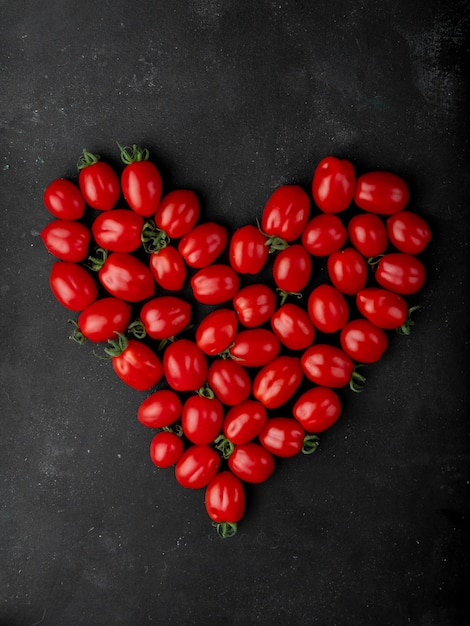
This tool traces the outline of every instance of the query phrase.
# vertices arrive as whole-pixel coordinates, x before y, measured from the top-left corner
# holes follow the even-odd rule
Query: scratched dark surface
[[[468,573],[469,494],[468,359],[468,95],[463,70],[468,59],[469,9],[465,1],[343,0],[336,2],[221,0],[26,2],[0,2],[1,140],[0,172],[1,242],[0,626],[244,624],[387,625],[467,625],[465,578]],[[315,165],[328,153],[352,159],[358,171],[387,168],[405,177],[413,194],[410,207],[428,220],[435,236],[424,256],[429,278],[418,299],[422,307],[410,338],[396,337],[382,361],[368,371],[366,391],[345,399],[342,419],[323,437],[316,455],[282,462],[267,484],[249,489],[247,512],[235,538],[223,541],[214,534],[204,509],[202,492],[181,489],[171,472],[155,469],[147,456],[151,434],[134,417],[142,396],[119,381],[108,364],[69,340],[69,316],[48,290],[50,259],[38,235],[51,218],[42,204],[43,189],[57,176],[76,178],[76,161],[83,147],[95,151],[119,168],[116,141],[146,145],[162,172],[165,188],[190,187],[201,196],[203,216],[234,227],[253,221],[276,186],[294,181],[308,188]]]

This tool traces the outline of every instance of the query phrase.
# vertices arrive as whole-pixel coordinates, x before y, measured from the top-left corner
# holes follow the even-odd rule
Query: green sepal
[[[237,522],[213,522],[212,524],[216,529],[218,535],[222,538],[229,538],[234,536],[237,532]]]
[[[120,150],[120,155],[122,160],[125,165],[129,165],[136,162],[147,161],[149,158],[149,151],[147,148],[143,149],[135,144],[132,145],[132,147],[128,146],[122,146],[117,142],[116,142]]]
[[[223,458],[226,460],[230,457],[234,450],[234,444],[227,438],[221,434],[214,440],[215,448],[221,452]]]
[[[411,316],[413,312],[422,308],[421,304],[416,306],[410,307],[408,311],[407,317],[404,323],[396,329],[396,333],[407,336],[411,334],[411,327],[416,323],[412,320]]]
[[[100,155],[94,154],[90,152],[83,148],[82,154],[79,158],[77,164],[77,169],[80,171],[88,167],[97,163],[101,159]]]
[[[311,434],[307,434],[304,438],[301,450],[302,453],[308,455],[314,453],[317,449],[319,445],[319,439],[317,435]]]
[[[366,378],[357,371],[357,369],[365,366],[362,364],[356,364],[351,376],[349,383],[350,389],[355,392],[358,393],[363,391],[365,382],[366,382]]]

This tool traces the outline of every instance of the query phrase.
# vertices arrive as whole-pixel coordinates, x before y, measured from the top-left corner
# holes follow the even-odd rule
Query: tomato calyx
[[[182,437],[184,433],[182,426],[176,423],[174,424],[162,427],[162,431],[174,434],[179,437]]]
[[[264,244],[268,249],[270,254],[272,254],[283,250],[290,246],[287,241],[276,235],[270,235],[264,232],[261,227],[259,220],[257,218],[257,225],[259,230],[266,239]]]
[[[415,325],[414,321],[411,317],[414,311],[421,309],[423,307],[420,305],[416,305],[409,308],[407,316],[405,321],[400,327],[396,328],[396,332],[401,335],[408,336],[411,334],[411,327]]]
[[[313,454],[317,449],[319,445],[319,439],[317,435],[309,434],[304,437],[302,445],[301,452],[306,455]]]
[[[107,259],[109,254],[107,250],[101,247],[96,247],[94,253],[95,256],[89,255],[85,264],[90,270],[95,272],[99,272],[103,267]]]
[[[83,345],[87,340],[87,339],[80,329],[78,324],[76,320],[72,319],[69,319],[68,322],[74,326],[74,329],[72,333],[68,338],[74,341],[80,345]]]
[[[349,387],[353,392],[358,393],[362,392],[364,389],[364,385],[366,381],[365,377],[357,371],[357,369],[365,366],[362,364],[356,364],[351,376],[349,383]]]
[[[102,358],[112,358],[120,356],[127,348],[129,344],[128,340],[124,334],[116,331],[117,339],[109,339],[108,342],[110,344],[109,347],[104,348],[104,351],[107,356]]]
[[[100,155],[96,154],[90,152],[83,148],[82,154],[79,159],[77,163],[77,169],[80,171],[84,169],[97,163],[101,159]]]
[[[170,238],[166,232],[157,227],[154,220],[147,220],[144,225],[141,232],[141,239],[145,252],[150,254],[155,253],[165,248],[170,242]]]
[[[131,334],[137,339],[143,339],[147,336],[147,332],[144,324],[140,318],[137,318],[129,325],[127,330]]]
[[[223,459],[227,460],[233,452],[235,447],[233,443],[226,437],[221,433],[214,441],[215,449],[221,452]]]
[[[281,306],[285,304],[287,300],[290,296],[294,296],[298,299],[301,299],[304,295],[300,292],[292,292],[286,291],[282,289],[279,287],[277,287],[276,290],[280,295],[281,296],[280,305]]]
[[[148,148],[142,148],[134,144],[130,147],[131,146],[122,146],[117,142],[116,142],[120,150],[120,155],[122,160],[125,165],[129,165],[136,162],[147,161],[150,154]]]
[[[374,256],[370,257],[367,259],[367,263],[373,272],[375,270],[380,261],[385,255],[386,254],[381,254]]]
[[[234,536],[237,532],[237,522],[212,522],[212,526],[216,529],[218,535],[222,538],[229,538]]]

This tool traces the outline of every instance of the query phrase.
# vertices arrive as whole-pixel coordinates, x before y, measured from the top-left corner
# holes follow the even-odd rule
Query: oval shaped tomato
[[[267,409],[277,408],[283,405],[292,397],[299,387],[302,381],[303,375],[300,359],[296,357],[284,356],[279,356],[265,366],[257,373],[252,385],[253,396],[263,404]]]
[[[192,443],[202,445],[212,443],[220,433],[224,417],[224,410],[222,404],[217,398],[200,395],[195,395],[188,398],[184,403],[181,418],[181,423],[184,434]]]
[[[272,474],[275,468],[275,463],[273,455],[266,449],[257,443],[251,442],[235,446],[233,451],[228,460],[228,465],[230,470],[243,481],[250,483],[258,484],[266,481]]]
[[[128,303],[120,299],[112,297],[105,297],[94,301],[83,310],[78,318],[78,327],[74,338],[79,340],[80,336],[94,342],[104,342],[115,337],[116,333],[125,333],[131,320],[132,308]]]
[[[49,282],[52,292],[58,301],[66,308],[73,311],[82,311],[98,297],[98,288],[96,282],[86,269],[75,263],[64,261],[57,261],[52,266],[49,278]]]
[[[180,437],[174,433],[162,431],[156,434],[153,438],[150,445],[150,458],[155,465],[160,468],[166,468],[174,465],[182,455],[184,451],[184,444]]]
[[[400,295],[381,288],[370,287],[362,290],[356,295],[356,305],[360,313],[376,326],[386,329],[395,329],[404,325],[408,316],[408,307],[406,302]]]
[[[194,227],[193,229],[183,236],[178,245],[178,250],[188,266],[195,268],[203,268],[213,263],[220,255],[223,251],[227,243],[228,237],[227,229],[223,226],[214,222],[206,222]]]
[[[161,428],[172,425],[180,418],[182,411],[182,403],[178,395],[173,391],[169,389],[163,389],[154,392],[143,401],[138,408],[137,417],[140,423],[149,428]]]
[[[371,213],[386,215],[394,214],[400,211],[407,205],[410,196],[408,187],[405,181],[399,176],[393,173],[385,171],[373,171],[364,174],[358,177],[354,197],[355,204],[360,208]]]
[[[286,242],[291,242],[300,237],[308,221],[310,209],[310,199],[306,192],[298,185],[284,185],[275,190],[266,203],[263,210],[261,222],[261,230],[271,238],[274,237],[280,238]]]
[[[179,339],[170,344],[166,349],[163,358],[163,368],[166,379],[171,388],[177,391],[196,391],[202,387],[206,382],[208,367],[206,358],[204,354],[193,341],[185,339]]]
[[[321,257],[329,255],[343,247],[347,239],[347,231],[342,221],[337,215],[325,213],[322,213],[312,218],[307,224],[302,234],[302,244],[309,253],[313,256]]]
[[[217,474],[213,480],[207,485],[205,496],[205,506],[210,519],[219,524],[226,524],[235,525],[231,530],[228,536],[232,536],[236,530],[236,525],[243,517],[245,509],[245,493],[243,485],[239,478],[235,476],[232,472],[226,470]]]
[[[279,354],[280,348],[280,343],[277,337],[270,331],[266,329],[251,329],[241,331],[236,335],[230,348],[230,356],[245,367],[260,367],[265,365],[274,359]]]
[[[94,221],[92,225],[92,230],[95,241],[101,247],[109,251],[116,252],[123,252],[127,253],[135,251],[142,245],[141,234],[144,224],[144,220],[141,216],[130,210],[126,209],[115,209],[112,211],[99,214]]]
[[[46,207],[51,214],[59,219],[70,220],[75,220],[79,219],[83,216],[85,209],[85,201],[79,188],[72,182],[66,179],[60,178],[52,181],[44,191],[43,200]]]
[[[326,387],[339,388],[348,384],[351,380],[354,370],[354,363],[351,358],[344,353],[341,349],[329,344],[315,344],[306,350],[301,359],[301,363],[302,369],[307,378],[318,385]]]
[[[255,400],[247,399],[231,407],[226,414],[223,423],[223,432],[226,438],[235,445],[245,444],[251,441],[260,433],[268,418],[266,409],[262,403]]]
[[[312,183],[312,192],[314,200],[319,209],[325,213],[337,213],[343,211],[351,204],[354,194],[356,182],[355,171],[351,162],[345,159],[339,159],[332,156],[328,156],[321,160],[314,172]]]
[[[309,297],[307,306],[310,319],[316,328],[320,331],[326,333],[333,333],[344,327],[349,317],[349,308],[346,300],[342,293],[335,287],[326,284],[322,284],[313,289]]]
[[[64,261],[75,262],[79,262],[85,259],[88,254],[88,250],[91,238],[91,233],[87,226],[77,221],[59,219],[48,224],[40,233],[41,238],[48,252],[60,259]]]
[[[186,278],[187,272],[184,260],[176,248],[170,245],[166,245],[165,247],[151,254],[149,263],[150,269],[155,280],[159,286],[168,291],[179,291],[183,288]]]
[[[331,427],[338,419],[341,413],[341,403],[337,393],[328,387],[316,386],[303,393],[296,401],[293,408],[293,416],[302,426],[308,433],[317,433],[322,432]]]
[[[84,198],[88,205],[95,209],[105,211],[109,211],[116,205],[121,193],[120,181],[116,173],[110,164],[100,160],[100,156],[84,150],[78,162],[79,176],[79,188]]]
[[[142,391],[150,389],[160,381],[163,375],[163,369],[160,359],[150,347],[140,341],[131,339],[127,339],[121,334],[118,341],[110,340],[109,343],[113,346],[113,350],[108,350],[108,354],[113,354],[112,359],[113,368],[118,377],[131,387],[137,390]]]
[[[198,326],[195,336],[195,339],[198,346],[205,354],[212,356],[219,354],[228,348],[233,341],[236,335],[238,326],[238,319],[235,311],[227,308],[222,308],[211,312],[205,316]]]
[[[301,350],[306,348],[314,342],[315,330],[309,316],[306,311],[297,305],[290,303],[286,303],[279,308],[271,317],[271,326],[275,334],[281,343],[291,350]]]
[[[135,256],[129,253],[113,252],[107,257],[98,273],[99,280],[103,286],[111,295],[129,302],[138,302],[144,300],[153,296],[155,291],[155,282],[151,272],[147,265]]]
[[[260,272],[265,265],[269,255],[269,249],[266,243],[266,238],[258,228],[252,225],[246,225],[236,230],[232,236],[230,241],[229,252],[229,261],[232,268],[237,272],[241,274],[256,274]]]
[[[276,306],[276,294],[271,288],[263,284],[252,284],[240,289],[233,299],[233,305],[238,317],[240,323],[249,328],[254,328],[268,321],[275,310]]]
[[[213,361],[209,368],[207,377],[209,385],[218,399],[225,404],[229,406],[233,406],[247,399],[251,390],[251,381],[249,376],[245,369],[237,363],[231,360],[218,359]]]
[[[366,319],[357,319],[348,322],[341,332],[340,337],[341,346],[345,353],[357,362],[366,363],[373,363],[379,360],[385,351],[388,345],[388,339],[385,331]]]
[[[416,256],[405,253],[398,252],[387,254],[381,258],[377,265],[375,272],[375,277],[380,286],[384,288],[402,295],[407,295],[414,294],[422,288],[426,279],[426,270],[424,265]]]
[[[300,244],[293,244],[278,253],[273,264],[273,278],[278,288],[283,292],[287,294],[297,293],[301,291],[305,288],[311,277],[312,265],[311,257],[304,247]]]
[[[238,291],[240,280],[237,274],[230,266],[222,264],[214,264],[199,270],[195,273],[190,282],[193,295],[197,301],[203,304],[222,304],[233,298]]]
[[[121,158],[125,165],[121,175],[121,185],[124,196],[131,209],[141,216],[148,217],[155,213],[157,209],[161,198],[162,188],[162,181],[160,173],[156,166],[148,160],[150,152],[146,149],[142,149],[134,144],[131,148],[121,148]]]
[[[348,224],[348,234],[352,244],[364,257],[374,257],[380,255],[386,250],[388,243],[387,233],[385,225],[381,218],[377,215],[372,213],[362,213],[352,217]]]
[[[160,340],[175,337],[188,326],[191,318],[191,305],[187,302],[176,296],[160,296],[150,300],[144,304],[140,312],[140,318],[148,335],[154,339]]]
[[[392,244],[401,252],[415,255],[420,253],[424,250],[431,239],[432,235],[429,225],[421,216],[409,211],[402,211],[392,216],[387,219],[386,226],[388,236]]]
[[[162,199],[155,214],[155,224],[162,230],[172,239],[176,239],[180,238],[194,228],[200,216],[200,203],[194,191],[183,189],[176,189],[165,195]]]
[[[221,457],[216,450],[208,445],[193,445],[185,450],[177,462],[175,468],[175,476],[178,483],[185,488],[199,489],[208,485],[216,475],[219,469],[221,461]]]
[[[287,417],[273,417],[268,420],[263,429],[259,435],[259,440],[262,446],[274,455],[285,458],[289,458],[294,456],[301,452],[305,436],[305,431],[298,421]]]
[[[337,289],[343,293],[349,295],[354,295],[359,291],[364,288],[368,277],[368,272],[366,262],[359,252],[353,248],[345,248],[330,255],[327,262],[327,269],[330,280]]]

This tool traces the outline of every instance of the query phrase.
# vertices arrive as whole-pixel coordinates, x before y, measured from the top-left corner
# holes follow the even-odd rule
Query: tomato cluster
[[[378,361],[387,349],[391,330],[409,334],[412,309],[404,298],[419,292],[427,277],[420,256],[431,239],[431,230],[424,219],[407,208],[410,196],[405,180],[389,171],[371,171],[357,177],[352,162],[328,156],[315,167],[310,193],[298,185],[282,185],[267,200],[258,223],[241,227],[231,234],[221,223],[200,221],[200,203],[194,191],[178,188],[163,195],[162,177],[145,149],[120,147],[124,167],[120,173],[96,155],[84,150],[79,162],[78,183],[56,178],[44,192],[44,204],[55,218],[40,234],[47,249],[56,259],[50,271],[50,287],[55,297],[65,308],[78,313],[73,339],[105,344],[104,351],[119,378],[136,390],[150,393],[141,402],[136,415],[140,423],[153,430],[149,457],[158,468],[174,467],[176,481],[185,488],[205,489],[205,509],[222,537],[233,535],[245,511],[245,486],[265,482],[275,470],[276,459],[316,451],[319,434],[334,425],[341,415],[340,390],[349,385],[355,392],[362,389],[365,379],[357,368]],[[329,279],[319,282],[321,261]],[[194,324],[203,306],[212,307]]]

